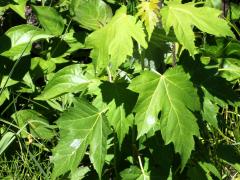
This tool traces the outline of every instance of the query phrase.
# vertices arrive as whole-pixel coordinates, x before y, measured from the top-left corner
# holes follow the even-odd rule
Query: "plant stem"
[[[111,82],[112,84],[113,81],[111,73],[109,66],[106,67],[108,68],[106,68],[109,80],[109,82]]]
[[[118,146],[117,142],[118,144],[117,139],[116,133],[114,130],[114,170],[116,179],[118,179],[118,175],[117,164],[117,151]]]
[[[138,159],[141,171],[142,171],[142,174],[145,174],[144,169],[142,163],[141,158],[138,154]]]
[[[172,64],[174,68],[176,65],[176,45],[174,42],[172,45],[172,57],[173,61]]]
[[[143,55],[144,51],[142,51],[141,47],[138,43],[138,50],[140,57],[140,61],[142,70],[144,70],[144,56]]]

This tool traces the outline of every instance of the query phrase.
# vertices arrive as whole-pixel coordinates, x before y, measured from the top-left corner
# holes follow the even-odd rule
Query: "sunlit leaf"
[[[0,155],[10,146],[11,142],[15,139],[14,135],[16,135],[12,132],[7,132],[1,137],[0,144]]]
[[[16,122],[18,125],[18,127],[23,129],[21,133],[22,137],[27,138],[29,132],[31,135],[32,136],[38,138],[47,139],[51,139],[54,135],[54,133],[46,118],[39,113],[34,110],[26,109],[24,110],[22,110],[18,111],[12,115],[12,117]],[[27,127],[29,127],[30,130],[27,134]]]
[[[158,14],[159,8],[159,0],[152,0],[148,1],[142,0],[140,4],[138,6],[138,11],[137,16],[140,16],[142,21],[143,21],[146,27],[148,34],[148,39],[150,40],[152,33],[159,20],[159,12]]]
[[[181,4],[171,1],[167,3],[167,6],[163,7],[160,12],[161,13],[163,26],[167,33],[168,33],[171,27],[173,27],[175,33],[178,40],[193,56],[196,52],[196,48],[194,43],[195,39],[193,30],[193,26],[195,26],[202,31],[217,36],[224,36],[222,37],[230,36],[234,37],[233,33],[225,20],[224,20],[219,17],[222,12],[216,9],[207,7],[194,7],[195,3],[189,2],[191,3]]]
[[[24,56],[30,54],[31,46],[32,43],[37,40],[42,39],[46,39],[51,37],[53,37],[42,30],[34,26],[24,24],[26,25],[23,25],[15,26],[9,29],[4,35],[0,37],[0,41],[5,43],[0,43],[0,55],[4,56],[11,57],[15,60],[21,56]]]
[[[132,179],[139,180],[150,180],[150,175],[149,177],[148,173],[144,172],[144,175],[143,172],[139,168],[135,166],[131,166],[131,167],[126,169],[120,173],[122,180],[134,180]]]
[[[109,133],[109,127],[108,122],[104,114],[104,111],[100,111],[93,106],[87,102],[82,100],[76,100],[73,107],[66,112],[58,119],[57,124],[60,130],[60,140],[57,146],[53,150],[53,155],[52,160],[54,164],[54,167],[52,176],[55,177],[65,173],[70,170],[74,172],[76,171],[78,166],[84,155],[87,147],[90,145],[90,158],[100,178],[101,176],[102,168],[104,164],[105,157],[107,152],[107,137]]]
[[[117,69],[119,65],[126,61],[126,57],[132,55],[133,51],[133,43],[132,39],[135,39],[139,44],[145,48],[148,46],[145,40],[145,35],[143,31],[141,22],[136,22],[136,18],[130,15],[126,15],[126,7],[122,6],[116,13],[112,19],[107,25],[100,29],[92,33],[87,37],[86,42],[86,46],[92,49],[91,53],[91,57],[92,57],[98,73],[108,66],[113,70],[113,72]]]
[[[44,28],[46,32],[50,34],[55,35],[57,36],[62,34],[64,29],[64,21],[60,14],[57,12],[55,8],[46,6],[33,6],[33,9],[36,14],[37,17],[42,27]]]
[[[27,1],[28,0],[14,0],[14,3],[12,3],[8,6],[17,13],[24,19],[25,19],[25,9]]]
[[[66,67],[57,72],[54,76],[48,83],[42,92],[36,99],[41,100],[46,100],[68,93],[78,92],[87,88],[88,84],[92,82],[92,81],[85,76],[83,71],[82,69],[82,65],[78,64],[67,66]]]
[[[95,30],[100,28],[104,26],[110,21],[112,16],[112,12],[111,7],[107,5],[104,1],[100,0],[72,0],[70,8],[73,15],[73,19],[79,23],[83,27],[90,30]]]
[[[203,106],[203,110],[202,115],[204,119],[205,120],[214,127],[217,128],[218,128],[217,114],[219,109],[217,105],[212,102],[209,98],[209,97],[206,96],[204,99]],[[208,94],[207,91],[205,95]]]
[[[161,132],[166,144],[173,142],[176,152],[180,153],[182,160],[182,168],[184,167],[190,156],[191,152],[194,148],[194,142],[193,135],[199,135],[198,125],[195,117],[191,111],[200,110],[199,99],[196,91],[192,84],[189,80],[189,76],[185,73],[181,67],[176,68],[170,69],[162,75],[156,72],[146,71],[142,74],[134,79],[133,80],[129,88],[134,91],[139,93],[139,98],[135,108],[136,116],[136,124],[138,128],[138,137],[143,135],[153,128],[158,120],[158,116],[160,112],[160,120]]]

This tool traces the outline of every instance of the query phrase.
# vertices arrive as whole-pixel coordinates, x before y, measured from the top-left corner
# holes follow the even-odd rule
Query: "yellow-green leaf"
[[[192,3],[181,4],[174,2],[168,2],[166,6],[162,8],[160,12],[162,19],[163,26],[167,33],[168,33],[171,27],[173,27],[175,33],[178,40],[193,56],[196,52],[196,48],[194,43],[195,39],[193,30],[193,26],[195,26],[202,31],[217,36],[234,36],[233,33],[225,20],[224,20],[219,17],[222,12],[216,9],[208,7],[194,7],[195,4],[191,2]]]
[[[143,31],[141,22],[136,22],[136,18],[130,15],[127,15],[126,12],[127,8],[123,5],[116,13],[112,20],[107,25],[100,29],[92,33],[87,37],[86,42],[86,47],[92,48],[91,55],[93,59],[97,72],[98,73],[108,66],[114,71],[125,61],[127,56],[131,56],[133,52],[133,39],[135,39],[139,44],[145,48],[147,47],[147,43],[146,43],[144,31]]]
[[[102,168],[104,164],[105,158],[107,151],[107,138],[110,130],[107,119],[104,114],[104,111],[100,111],[96,108],[87,102],[83,100],[76,100],[73,107],[66,112],[58,119],[57,124],[60,130],[60,140],[57,146],[54,148],[52,160],[54,164],[54,167],[52,177],[54,178],[68,171],[75,172],[77,168],[85,153],[87,147],[90,145],[90,158],[93,165],[100,177],[101,177]]]
[[[148,1],[142,0],[140,4],[138,6],[138,11],[137,16],[140,16],[142,21],[143,21],[146,27],[148,34],[148,40],[150,40],[152,33],[159,20],[158,14],[159,8],[159,4],[158,6],[159,0],[152,0]]]
[[[135,108],[136,116],[135,120],[138,130],[138,138],[151,130],[154,130],[156,124],[157,124],[159,112],[160,112],[160,122],[161,132],[166,144],[173,142],[175,149],[182,157],[182,170],[190,156],[191,152],[194,148],[194,142],[193,135],[199,135],[199,131],[195,116],[191,111],[200,110],[200,104],[196,89],[193,86],[188,76],[180,66],[168,70],[163,75],[156,72],[146,71],[142,74],[134,79],[133,80],[129,87],[132,90],[139,93],[139,97]]]

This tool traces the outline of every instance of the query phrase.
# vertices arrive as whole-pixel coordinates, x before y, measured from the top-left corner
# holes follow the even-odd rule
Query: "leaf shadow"
[[[3,35],[1,36],[0,37],[0,43],[1,41],[0,46],[0,54],[10,49],[11,47],[11,40],[8,36],[4,35]]]
[[[138,94],[128,89],[127,90],[128,85],[127,83],[117,82],[111,83],[107,81],[102,81],[102,83],[99,87],[101,90],[103,101],[103,102],[108,103],[110,103],[113,99],[115,102],[117,107],[122,105],[123,103],[126,114],[126,116],[130,114],[131,114],[132,111],[136,103],[138,96]]]
[[[216,68],[211,68],[207,69],[204,64],[201,63],[199,55],[195,57],[195,60],[189,55],[187,51],[184,51],[181,56],[180,59],[180,63],[183,67],[185,71],[186,72],[190,74],[191,78],[191,80],[195,86],[196,87],[198,88],[198,92],[202,102],[204,93],[203,92],[202,87],[206,89],[212,96],[217,98],[223,101],[228,104],[233,104],[237,102],[238,101],[238,97],[237,95],[232,88],[232,84],[228,81],[220,76],[219,76],[218,72]]]

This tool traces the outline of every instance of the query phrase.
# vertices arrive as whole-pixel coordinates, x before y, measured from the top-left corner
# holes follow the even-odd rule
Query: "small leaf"
[[[8,132],[4,134],[0,141],[0,155],[8,148],[11,143],[15,138],[14,136],[15,134],[11,132]]]
[[[60,57],[62,58],[67,56],[80,49],[84,49],[85,47],[84,42],[87,35],[87,32],[82,31],[76,32],[73,31],[73,30],[69,30],[71,31],[67,33],[66,32],[59,38],[54,40],[52,44],[51,53],[51,57],[53,58]]]
[[[166,144],[173,142],[176,152],[180,153],[182,160],[182,170],[190,156],[191,152],[194,148],[194,142],[193,135],[199,136],[199,131],[195,116],[193,115],[192,111],[200,110],[200,105],[198,95],[190,80],[188,75],[183,70],[180,66],[168,70],[162,75],[156,72],[146,71],[142,74],[134,79],[129,87],[132,90],[139,93],[138,101],[135,108],[136,116],[136,123],[138,130],[138,138],[154,128],[158,119],[159,112],[161,111],[160,123],[162,136]]]
[[[219,59],[220,62],[218,63],[222,63],[222,68],[220,68],[218,69],[221,74],[221,76],[228,80],[228,81],[235,82],[233,81],[238,81],[240,78],[240,63],[239,59],[229,58],[224,58],[224,61],[223,61]]]
[[[64,20],[61,16],[56,10],[55,8],[47,6],[32,6],[35,13],[41,25],[45,30],[47,33],[58,36],[62,34],[64,30]]]
[[[150,180],[150,177],[148,173],[146,172],[142,172],[139,168],[135,166],[131,166],[130,168],[123,170],[120,174],[121,178],[124,180],[131,180],[135,179],[136,180]]]
[[[137,16],[140,16],[142,21],[143,21],[146,27],[148,34],[148,40],[150,40],[152,33],[159,20],[158,14],[159,8],[159,0],[151,0],[149,1],[141,0],[141,2],[138,6],[138,11]]]
[[[239,20],[240,18],[240,9],[239,4],[236,4],[231,2],[230,5],[230,7],[228,13],[228,18],[230,18],[232,20]]]
[[[13,3],[15,4],[10,4],[9,7],[18,14],[24,19],[25,19],[25,9],[27,1],[28,0],[14,0],[16,3],[17,4]]]
[[[73,107],[66,112],[58,119],[57,124],[60,130],[60,140],[57,146],[54,148],[52,160],[54,164],[53,175],[52,173],[53,178],[63,174],[70,170],[73,172],[75,172],[83,157],[87,148],[90,144],[90,158],[92,163],[98,174],[101,178],[101,173],[107,151],[107,137],[110,131],[108,123],[103,111],[100,111],[93,106],[87,102],[83,100],[76,100]]]
[[[218,179],[222,179],[220,174],[216,167],[212,164],[211,163],[203,162],[199,162],[199,164],[205,172],[206,174],[210,174],[211,173],[217,177]]]
[[[205,94],[203,105],[203,110],[202,115],[204,119],[205,120],[211,125],[216,128],[218,128],[218,125],[217,114],[219,110],[218,106],[211,101],[207,96],[208,93],[206,91]]]
[[[90,170],[88,167],[79,167],[77,170],[71,173],[71,180],[77,180],[75,179],[79,180],[83,179],[85,176]]]
[[[29,126],[30,132],[29,132],[33,137],[45,139],[51,139],[54,135],[52,128],[49,124],[47,120],[39,113],[34,110],[27,109],[25,110],[21,110],[14,113],[11,117],[15,120],[19,127],[20,129],[21,127],[24,131],[21,132],[22,137],[27,138],[28,136],[27,129],[27,125]]]
[[[3,56],[12,57],[14,61],[15,60],[21,56],[24,56],[30,54],[31,46],[32,43],[37,40],[42,39],[46,39],[51,37],[53,37],[40,29],[34,26],[30,25],[20,25],[11,28],[2,36],[0,37],[0,41],[5,43],[0,43],[0,54]]]
[[[163,7],[160,12],[162,19],[163,26],[168,34],[170,27],[173,27],[175,33],[178,40],[193,56],[196,52],[196,48],[194,43],[195,39],[192,25],[196,26],[200,30],[216,36],[224,36],[222,37],[229,36],[234,37],[233,33],[225,20],[219,18],[222,12],[216,9],[207,7],[194,7],[195,4],[191,2],[189,3],[181,4],[171,1],[167,3],[167,6]]]
[[[100,0],[72,0],[71,2],[70,9],[73,15],[73,19],[79,23],[83,27],[90,30],[96,30],[104,26],[111,20],[112,16],[112,12],[111,7],[107,5],[104,1]]]
[[[92,48],[91,55],[90,55],[93,59],[96,69],[98,74],[109,65],[114,72],[122,63],[126,61],[127,56],[131,56],[133,52],[133,43],[132,38],[136,40],[139,44],[145,48],[148,46],[145,40],[145,35],[142,26],[141,22],[136,22],[136,18],[132,16],[126,14],[127,8],[123,5],[116,13],[115,15],[107,25],[100,29],[92,33],[87,37],[86,42],[86,47]]]
[[[4,77],[0,77],[2,78],[0,82],[0,88],[8,87],[14,85],[18,83],[18,81],[12,79],[8,76],[2,76]]]
[[[141,176],[142,173],[140,169],[136,166],[131,166],[130,168],[123,170],[120,174],[121,178],[124,180],[131,180],[136,179],[140,176]]]
[[[83,71],[82,69],[82,65],[78,64],[74,64],[74,65],[67,66],[63,68],[54,75],[54,76],[49,82],[46,86],[42,93],[42,94],[35,98],[35,99],[40,100],[46,100],[68,93],[78,92],[85,89],[91,81],[85,76]]]
[[[117,134],[118,139],[119,143],[119,147],[121,148],[121,145],[124,139],[124,138],[127,134],[129,130],[129,127],[131,127],[133,123],[133,117],[131,116],[126,117],[125,110],[123,104],[120,106],[116,107],[116,104],[113,102],[108,105],[109,109],[107,115],[109,119],[110,124],[112,125],[114,129]]]
[[[107,116],[111,125],[114,129],[117,134],[118,139],[120,147],[126,134],[128,133],[129,129],[129,128],[132,124],[132,114],[131,114],[137,99],[137,93],[135,93],[127,89],[128,84],[127,83],[119,82],[110,83],[106,81],[102,81],[101,85],[99,85],[99,87],[101,91],[101,93],[98,92],[98,94],[95,100],[99,104],[105,104],[100,107],[108,107],[108,109]]]

